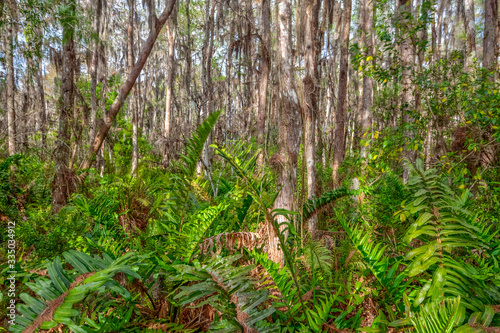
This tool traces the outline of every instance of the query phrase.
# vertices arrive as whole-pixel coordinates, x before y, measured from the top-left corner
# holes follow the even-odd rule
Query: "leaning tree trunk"
[[[105,121],[102,121],[99,129],[91,146],[90,146],[82,165],[82,169],[89,169],[97,153],[101,147],[104,140],[112,124],[126,99],[149,56],[159,34],[167,20],[175,4],[176,0],[170,0],[167,4],[161,16],[157,19],[155,17],[155,23],[153,28],[150,32],[148,38],[144,44],[137,61],[128,75],[127,80],[122,84],[114,101],[107,113]]]
[[[62,62],[62,81],[61,86],[59,123],[58,134],[54,156],[55,168],[52,197],[52,210],[56,212],[66,205],[68,197],[74,190],[74,173],[68,168],[70,153],[70,140],[71,136],[70,129],[70,124],[72,111],[74,104],[74,61],[75,54],[74,37],[74,27],[72,23],[72,16],[76,15],[76,0],[64,0],[64,5],[68,6],[67,17],[61,20],[63,29]]]
[[[276,156],[274,165],[278,168],[278,177],[277,184],[280,191],[274,203],[274,208],[277,209],[293,210],[294,206],[293,202],[297,176],[297,167],[300,143],[301,117],[294,81],[291,29],[291,21],[292,13],[290,0],[278,0],[278,20],[279,32],[278,61],[280,68],[280,80],[279,84],[280,110],[279,139],[279,155]],[[276,262],[283,262],[283,252],[278,246],[279,241],[271,225],[269,231],[270,242],[269,251],[270,258]],[[286,221],[286,217],[280,216],[276,219],[279,225]],[[285,230],[284,225],[280,225],[280,232],[284,232],[284,239],[288,238]]]
[[[305,158],[307,169],[307,198],[312,200],[315,192],[316,182],[315,153],[315,125],[318,112],[318,88],[317,84],[318,78],[318,72],[319,36],[318,37],[320,0],[307,0],[305,4],[306,8],[305,15],[304,49],[306,66],[305,67],[306,72],[303,81],[304,90],[303,103],[304,137]],[[317,229],[317,217],[316,215],[308,220],[308,229],[312,237]]]
[[[335,117],[335,137],[333,163],[333,181],[338,183],[338,171],[340,164],[343,160],[345,155],[345,134],[346,112],[348,87],[347,83],[348,79],[348,62],[349,40],[351,17],[351,0],[345,0],[344,6],[343,29],[342,34],[340,67],[337,105]]]

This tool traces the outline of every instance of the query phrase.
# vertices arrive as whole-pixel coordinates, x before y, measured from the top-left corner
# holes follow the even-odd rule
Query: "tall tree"
[[[175,45],[177,33],[176,29],[177,21],[176,23],[177,10],[174,10],[167,24],[167,36],[169,45],[168,48],[167,64],[166,79],[165,86],[166,84],[165,111],[164,134],[164,142],[163,163],[167,165],[169,153],[171,129],[173,103],[172,105],[173,93],[173,82],[175,75]]]
[[[260,70],[259,91],[259,95],[257,117],[257,129],[256,133],[259,144],[263,146],[265,142],[265,131],[267,99],[268,82],[270,67],[270,51],[271,47],[270,28],[270,5],[269,0],[262,0],[261,5],[261,11],[262,19],[261,17],[262,29],[262,38],[260,60]],[[260,153],[258,163],[260,169],[263,165],[263,153]]]
[[[137,105],[138,100],[137,99],[137,84],[132,89],[132,97],[129,102],[129,109],[131,114],[132,120],[132,149],[131,170],[131,174],[135,175],[137,169],[138,163],[139,154],[138,147],[138,113],[139,111]],[[135,62],[134,49],[134,30],[135,8],[135,0],[127,0],[128,5],[129,9],[128,24],[127,35],[127,49],[128,71],[129,75],[131,73],[134,67]]]
[[[366,68],[363,77],[362,113],[361,114],[361,125],[362,135],[365,140],[369,139],[368,133],[371,129],[373,120],[373,114],[372,110],[373,100],[373,78],[367,73],[374,60],[373,58],[375,45],[374,36],[373,18],[374,14],[374,0],[364,0],[363,5],[364,19],[362,22],[363,45],[366,50],[365,66]],[[368,143],[361,144],[361,154],[362,158],[366,159],[368,154]]]
[[[15,100],[15,71],[13,59],[14,59],[15,35],[15,23],[16,9],[12,7],[17,3],[14,1],[9,1],[7,7],[7,13],[8,13],[6,25],[5,44],[6,44],[5,55],[7,75],[6,84],[7,115],[8,137],[8,145],[9,155],[13,155],[17,153],[16,146],[16,123]]]
[[[274,203],[274,209],[278,208],[288,210],[293,210],[294,206],[294,195],[297,177],[297,167],[300,143],[301,117],[300,109],[294,81],[294,76],[291,27],[292,27],[292,13],[290,0],[278,0],[278,17],[277,21],[279,28],[278,55],[277,59],[279,67],[279,100],[280,104],[279,109],[280,114],[279,131],[279,154],[275,160],[275,164],[278,168],[278,177],[277,184],[280,191]],[[283,258],[283,253],[278,248],[278,242],[276,237],[271,231],[270,236],[270,255],[271,259],[277,262],[282,262]],[[279,216],[276,221],[280,224],[286,221],[283,216]],[[284,225],[279,228],[284,230]],[[285,230],[285,240],[287,235]]]
[[[350,27],[351,21],[351,0],[344,0],[343,24],[341,40],[341,51],[340,68],[338,89],[337,106],[335,116],[335,137],[333,163],[333,178],[334,182],[338,182],[338,171],[340,164],[343,160],[345,155],[345,134],[346,114],[348,85],[348,71],[349,65],[348,60]]]
[[[398,0],[398,19],[400,28],[399,33],[400,31],[400,52],[402,72],[401,79],[401,88],[400,97],[403,122],[407,128],[412,122],[412,118],[410,114],[411,110],[411,106],[413,99],[411,75],[413,64],[413,59],[411,41],[411,4],[410,0]],[[406,128],[405,133],[407,142],[404,147],[405,158],[403,174],[403,180],[406,184],[409,178],[410,164],[415,162],[416,154],[412,147],[410,146],[409,141],[413,139],[414,135],[412,131]]]
[[[303,80],[303,104],[304,138],[305,158],[307,169],[307,195],[308,199],[312,199],[315,193],[316,183],[315,150],[315,128],[318,111],[318,70],[319,38],[318,34],[319,28],[319,18],[320,0],[306,0],[304,4],[305,6],[305,23],[304,43],[303,43],[305,59],[305,76]],[[312,235],[317,229],[317,217],[315,216],[309,219],[308,229]]]
[[[498,17],[498,0],[485,0],[485,8],[484,12],[485,14],[484,29],[483,52],[483,67],[489,71],[492,71],[496,69],[497,61],[497,44],[496,46],[497,39],[496,35],[497,31]]]
[[[92,55],[91,66],[90,70],[91,80],[91,88],[90,92],[91,104],[89,124],[90,124],[89,141],[93,140],[95,133],[96,120],[97,108],[97,83],[99,59],[100,41],[101,20],[102,6],[102,0],[95,0],[95,15],[93,25],[93,29],[95,34],[94,49]]]
[[[61,18],[61,24],[63,29],[62,50],[61,92],[60,95],[59,107],[60,111],[59,116],[59,125],[55,151],[54,156],[55,168],[55,172],[52,195],[52,209],[55,213],[67,203],[68,196],[72,193],[74,186],[74,179],[72,170],[68,169],[70,153],[70,141],[71,135],[70,128],[70,124],[74,103],[74,81],[75,51],[74,38],[75,34],[76,4],[76,0],[63,0],[62,3],[66,7],[65,16]]]

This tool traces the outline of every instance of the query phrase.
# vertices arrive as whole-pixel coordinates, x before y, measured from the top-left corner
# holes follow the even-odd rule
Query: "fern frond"
[[[436,301],[445,297],[461,297],[463,306],[475,311],[481,311],[485,304],[494,304],[500,300],[500,291],[498,287],[487,281],[488,277],[482,277],[473,266],[462,261],[459,254],[466,249],[487,249],[492,238],[490,228],[465,208],[468,195],[467,190],[459,197],[444,181],[440,180],[436,169],[423,170],[422,161],[418,160],[414,172],[408,182],[410,188],[413,192],[413,199],[405,207],[404,218],[417,214],[416,218],[407,231],[404,242],[409,243],[415,239],[419,239],[425,244],[408,252],[404,258],[409,263],[406,269],[408,276],[413,277],[425,272],[433,276],[422,288],[414,301],[414,307],[429,299]]]
[[[193,177],[194,179],[197,164],[200,159],[206,142],[222,110],[213,113],[201,124],[199,126],[196,131],[188,141],[184,149],[184,153],[180,155],[181,161],[178,172],[171,175],[173,186],[173,192],[175,203],[176,212],[179,216],[178,228],[181,229],[185,218],[186,205],[192,185]]]
[[[332,190],[324,193],[321,197],[312,199],[308,199],[304,204],[302,208],[303,214],[303,221],[306,222],[312,217],[328,206],[332,202],[345,196],[356,195],[360,191],[349,189],[345,187],[340,187],[342,188]]]
[[[181,158],[184,163],[182,169],[184,177],[191,180],[195,173],[197,164],[201,156],[205,143],[209,136],[212,130],[222,111],[223,110],[219,110],[209,115],[206,119],[197,129],[195,134],[189,139],[185,149],[185,153],[181,155]]]
[[[251,266],[236,267],[232,265],[243,256],[236,255],[228,257],[217,257],[208,264],[201,267],[195,267],[184,265],[174,265],[173,267],[180,275],[173,279],[179,281],[195,281],[199,283],[188,286],[181,287],[181,291],[174,298],[179,300],[181,305],[192,303],[204,298],[204,300],[196,305],[197,307],[208,304],[223,314],[222,320],[213,322],[210,327],[212,331],[223,332],[251,332],[255,331],[262,332],[273,332],[279,330],[279,322],[272,324],[264,321],[276,310],[272,307],[261,309],[268,296],[267,290],[254,290],[254,283],[247,274],[255,267]]]
[[[116,291],[126,298],[130,298],[129,292],[112,279],[116,273],[121,272],[132,277],[141,278],[131,267],[128,263],[136,256],[132,251],[113,261],[109,256],[97,257],[92,257],[86,254],[72,250],[62,254],[79,273],[75,276],[65,271],[59,257],[47,264],[47,269],[50,280],[40,276],[34,283],[27,283],[27,285],[39,298],[32,297],[27,294],[20,294],[24,304],[18,304],[17,308],[21,315],[16,317],[16,324],[9,327],[12,332],[34,332],[38,329],[50,329],[61,323],[68,326],[72,331],[79,332],[83,330],[73,322],[73,317],[78,316],[81,311],[73,309],[73,305],[81,301],[90,293],[102,291],[106,288]]]
[[[408,318],[390,323],[390,326],[395,327],[405,325],[409,325],[413,326],[415,332],[420,333],[450,333],[454,331],[457,332],[456,328],[465,320],[465,308],[461,304],[460,297],[456,298],[449,298],[442,301],[429,303],[421,307],[419,313],[410,313]]]
[[[411,285],[411,280],[404,281],[407,276],[406,272],[400,272],[401,260],[391,260],[385,254],[386,246],[371,241],[372,235],[370,231],[363,227],[354,225],[354,223],[350,223],[342,216],[337,215],[339,221],[352,243],[359,251],[364,261],[372,273],[383,287],[387,289],[388,294],[386,298],[397,303],[402,298],[405,291]]]

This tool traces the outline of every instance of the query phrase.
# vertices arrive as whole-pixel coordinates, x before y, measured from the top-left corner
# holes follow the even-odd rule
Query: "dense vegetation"
[[[0,244],[0,319],[0,331],[37,332],[499,332],[500,323],[500,87],[498,83],[499,18],[497,0],[373,1],[300,0],[156,1],[38,0],[0,2],[0,95]]]

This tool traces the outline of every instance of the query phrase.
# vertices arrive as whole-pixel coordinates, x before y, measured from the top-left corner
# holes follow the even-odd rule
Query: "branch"
[[[133,67],[125,82],[121,86],[118,94],[110,108],[106,116],[106,120],[101,125],[94,139],[93,143],[89,148],[87,155],[82,164],[81,168],[85,170],[90,168],[107,134],[110,129],[112,124],[125,101],[134,85],[137,78],[140,74],[149,56],[159,34],[169,17],[174,7],[176,0],[170,0],[160,17],[156,22],[153,30],[151,30],[137,61]]]

